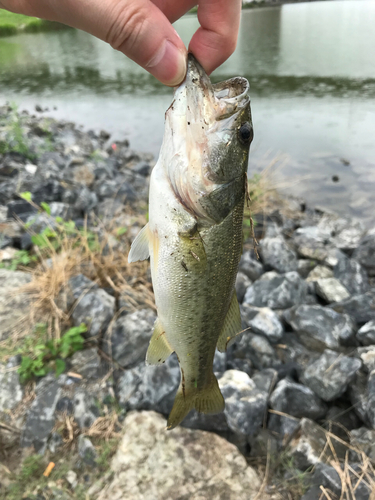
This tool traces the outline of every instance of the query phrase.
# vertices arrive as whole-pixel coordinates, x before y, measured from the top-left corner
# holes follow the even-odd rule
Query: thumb
[[[149,0],[79,0],[32,0],[1,0],[1,4],[10,10],[21,13],[63,23],[70,26],[81,29],[107,42],[114,48],[122,52],[148,71],[163,83],[169,86],[175,86],[182,82],[186,73],[186,61],[187,51],[182,41],[164,14]]]

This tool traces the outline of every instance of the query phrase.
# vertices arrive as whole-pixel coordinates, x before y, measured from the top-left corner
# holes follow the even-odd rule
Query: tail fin
[[[168,418],[167,427],[168,430],[172,429],[181,423],[190,411],[195,408],[199,412],[210,414],[218,413],[224,410],[225,403],[219,387],[218,382],[213,372],[210,382],[203,389],[198,391],[193,389],[190,393],[184,395],[181,384],[177,392],[172,410]]]

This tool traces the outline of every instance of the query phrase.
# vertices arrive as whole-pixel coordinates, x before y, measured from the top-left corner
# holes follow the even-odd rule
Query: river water
[[[251,151],[249,174],[260,171],[277,158],[275,179],[287,192],[304,197],[312,205],[317,205],[359,218],[369,225],[375,222],[375,2],[367,0],[349,0],[306,3],[243,11],[238,47],[234,55],[212,75],[215,81],[238,75],[246,76],[250,82],[255,136]],[[36,104],[49,107],[48,115],[77,122],[86,128],[105,129],[113,134],[113,140],[127,137],[134,149],[158,154],[162,139],[164,114],[172,99],[172,91],[162,85],[131,61],[102,42],[82,32],[69,30],[46,33],[28,34],[0,39],[0,103],[13,100],[21,108],[32,110]],[[174,25],[186,44],[198,26],[197,17],[189,14]]]

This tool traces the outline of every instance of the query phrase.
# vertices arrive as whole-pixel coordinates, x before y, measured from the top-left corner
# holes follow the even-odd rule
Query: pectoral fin
[[[236,294],[234,291],[232,298],[229,309],[225,318],[223,327],[220,334],[217,344],[217,347],[220,352],[225,352],[230,344],[241,331],[242,330],[241,321],[240,310]]]
[[[138,234],[131,246],[128,258],[129,263],[140,261],[148,259],[150,255],[149,250],[149,228],[147,223]]]
[[[168,342],[166,338],[164,330],[159,319],[157,319],[155,323],[154,329],[146,355],[146,365],[158,365],[164,363],[173,351]]]

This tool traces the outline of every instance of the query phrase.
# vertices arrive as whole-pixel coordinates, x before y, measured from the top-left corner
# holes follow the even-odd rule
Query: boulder
[[[268,339],[272,343],[277,343],[282,337],[284,332],[284,328],[278,316],[274,311],[267,307],[259,308],[252,307],[245,304],[242,310],[242,317],[247,327],[250,327],[252,332],[262,335]]]
[[[320,398],[316,396],[312,390],[305,386],[294,382],[289,379],[282,379],[277,385],[270,398],[270,407],[275,410],[299,418],[308,417],[314,420],[321,418],[324,416],[327,410],[326,406]]]
[[[349,384],[354,378],[358,370],[361,368],[362,364],[359,359],[348,357],[326,349],[319,359],[307,367],[302,378],[303,383],[309,387],[322,399],[328,402],[336,399],[345,392]]]
[[[268,394],[259,390],[255,384],[246,373],[235,370],[227,370],[219,380],[219,385],[225,400],[225,408],[224,412],[230,429],[237,434],[251,436],[255,434],[261,426],[266,414]]]
[[[329,267],[322,265],[317,265],[315,268],[310,271],[307,277],[306,281],[309,282],[315,282],[319,279],[323,279],[332,278],[333,276],[333,272]]]
[[[230,354],[230,359],[237,358],[243,360],[250,360],[256,369],[260,370],[264,368],[269,368],[280,362],[279,361],[275,351],[269,342],[265,337],[247,332],[245,332],[242,336],[239,342],[238,342],[233,346],[233,350]]]
[[[139,500],[152,500],[159,497],[165,500],[201,500],[205,499],[248,500],[254,499],[260,487],[261,482],[255,470],[249,466],[236,447],[217,435],[202,431],[190,430],[179,427],[169,432],[165,431],[165,419],[154,412],[134,412],[127,415],[124,426],[125,432],[116,454],[111,463],[111,477],[98,496],[97,500],[135,498]],[[267,500],[269,495],[263,494],[262,499]]]
[[[19,379],[19,375],[16,368],[20,361],[17,356],[10,358],[7,364],[0,364],[0,413],[6,410],[11,410],[22,400],[23,392]]]
[[[302,342],[309,348],[319,350],[326,348],[337,349],[341,346],[352,345],[356,345],[355,330],[355,325],[348,315],[338,313],[334,310],[317,305],[303,305],[292,308],[284,313],[284,318],[298,334]]]
[[[124,368],[128,368],[135,365],[140,362],[145,360],[145,356],[147,351],[156,317],[155,313],[150,309],[142,309],[118,318],[108,330],[105,335],[103,341],[103,350]]]
[[[360,428],[351,431],[350,436],[350,444],[357,449],[365,454],[371,461],[375,461],[375,430],[372,430],[365,427]],[[358,458],[361,462],[361,459],[358,455]]]
[[[348,291],[352,295],[362,294],[368,291],[369,285],[368,276],[364,267],[362,267],[360,263],[354,259],[351,259],[345,256],[339,259],[333,270],[334,276]]]
[[[358,358],[362,361],[363,365],[364,371],[367,371],[369,373],[375,370],[375,345],[370,345],[372,346],[361,347],[357,348],[355,353]]]
[[[252,283],[252,282],[244,273],[240,272],[237,273],[236,279],[235,288],[237,296],[238,302],[242,303],[245,294],[247,289]]]
[[[296,271],[298,266],[297,257],[296,253],[289,246],[281,235],[274,237],[267,237],[262,239],[260,243],[260,254],[266,269],[272,270],[273,269],[281,273],[285,273],[291,271]]]
[[[364,325],[358,330],[357,334],[357,338],[362,345],[367,346],[375,345],[375,320],[372,320]]]
[[[264,274],[247,289],[244,299],[244,303],[258,307],[269,307],[272,309],[285,309],[305,302],[307,294],[307,286],[297,272],[293,271],[280,276],[275,272],[269,272]]]
[[[246,251],[242,255],[239,266],[239,271],[246,275],[251,281],[255,281],[264,273],[264,269],[262,263],[252,257],[252,252]]]
[[[365,267],[370,276],[375,276],[375,229],[372,229],[367,235],[362,238],[358,245],[353,254],[353,258],[359,262],[363,267]]]
[[[375,289],[372,289],[367,292],[363,294],[354,295],[348,299],[331,305],[334,310],[341,313],[345,313],[351,316],[357,323],[361,325],[372,320],[375,320]]]
[[[315,281],[315,289],[318,296],[328,303],[339,302],[347,299],[350,295],[347,289],[335,278],[320,278]]]
[[[96,348],[85,349],[85,350],[76,352],[70,360],[71,366],[72,371],[81,375],[86,379],[94,379],[100,377],[100,357],[98,353]]]

